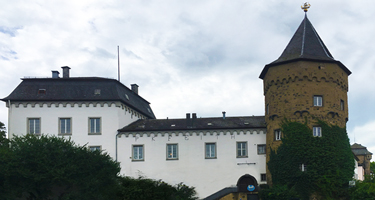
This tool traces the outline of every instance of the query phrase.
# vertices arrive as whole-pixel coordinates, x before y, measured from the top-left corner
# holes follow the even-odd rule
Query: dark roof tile
[[[133,123],[118,130],[118,131],[123,132],[146,131],[161,131],[184,130],[191,130],[226,129],[230,129],[253,128],[266,128],[265,120],[265,116],[253,116],[251,117],[226,117],[225,119],[221,117],[215,118],[209,118],[171,119],[155,119],[139,120]]]
[[[305,17],[295,33],[287,46],[279,58],[273,62],[265,66],[260,75],[259,78],[263,79],[268,71],[269,67],[286,63],[291,62],[302,60],[310,61],[327,62],[336,63],[349,75],[351,74],[350,70],[345,67],[340,61],[336,61],[331,54],[316,31],[311,23],[305,14]]]
[[[154,119],[155,117],[149,104],[150,103],[116,80],[112,79],[96,77],[82,77],[77,78],[71,77],[73,78],[33,78],[21,79],[23,80],[9,96],[0,100],[5,101],[83,101],[120,101],[148,117]],[[39,92],[40,88],[46,91],[44,92]],[[100,94],[95,92],[96,90],[100,90]]]

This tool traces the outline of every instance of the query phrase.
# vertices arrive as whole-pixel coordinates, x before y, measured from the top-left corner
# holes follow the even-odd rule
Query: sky
[[[276,0],[191,0],[187,1],[169,0],[63,0],[37,0],[29,1],[15,0],[11,1],[0,0],[0,98],[4,98],[10,94],[21,81],[22,77],[52,77],[51,70],[58,70],[62,74],[61,66],[70,66],[70,76],[78,77],[97,76],[118,79],[118,61],[117,46],[119,46],[120,68],[120,81],[127,86],[134,83],[139,84],[139,94],[149,102],[157,118],[184,118],[187,113],[197,113],[197,117],[220,117],[225,110],[227,116],[257,116],[264,115],[264,106],[263,85],[259,75],[265,65],[271,63],[279,57],[303,19],[304,13],[301,8],[303,1],[289,0],[280,1]],[[374,43],[375,23],[374,0],[355,1],[351,0],[316,0],[308,2],[312,5],[306,14],[334,58],[342,62],[352,73],[349,77],[349,90],[348,94],[349,118],[347,129],[351,144],[355,142],[365,146],[375,154],[375,80],[375,47]],[[4,102],[0,104],[0,121],[7,125],[7,109]]]

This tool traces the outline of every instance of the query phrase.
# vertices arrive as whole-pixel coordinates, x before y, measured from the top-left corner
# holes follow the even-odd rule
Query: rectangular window
[[[59,118],[59,134],[69,134],[73,133],[71,131],[71,118]]]
[[[266,174],[261,174],[261,181],[263,182],[267,181],[266,176]]]
[[[205,146],[205,158],[208,159],[216,158],[216,143],[206,143]]]
[[[167,160],[177,160],[178,158],[178,144],[167,144]]]
[[[321,107],[322,105],[322,96],[314,96],[314,106],[318,106]]]
[[[101,151],[101,146],[89,146],[89,150],[92,151]]]
[[[313,136],[316,137],[321,137],[322,136],[322,132],[321,127],[313,127]]]
[[[99,134],[97,135],[101,134],[101,118],[89,118],[89,134]]]
[[[257,145],[257,147],[258,155],[265,154],[266,154],[266,145],[264,144],[260,145]]]
[[[132,148],[133,153],[132,160],[135,161],[144,161],[144,145],[133,145],[133,150]]]
[[[34,134],[36,135],[41,134],[40,127],[40,118],[28,118],[28,134]]]
[[[344,101],[342,100],[340,100],[340,110],[344,110],[345,106]]]
[[[275,141],[277,141],[281,140],[281,131],[282,130],[278,129],[274,131],[275,135]]]
[[[300,167],[300,170],[304,172],[307,171],[307,165],[305,164],[300,164],[299,169]]]
[[[243,157],[247,157],[248,153],[247,155],[247,142],[237,142],[237,156],[238,158]]]

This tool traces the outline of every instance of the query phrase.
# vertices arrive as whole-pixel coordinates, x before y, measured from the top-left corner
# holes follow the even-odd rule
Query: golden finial
[[[303,9],[305,13],[306,12],[307,12],[311,5],[307,2],[306,1],[303,5],[302,7],[301,5],[301,9]]]

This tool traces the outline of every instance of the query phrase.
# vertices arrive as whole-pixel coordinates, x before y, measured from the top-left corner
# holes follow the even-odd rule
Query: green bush
[[[137,178],[127,177],[119,177],[120,185],[117,195],[118,199],[125,200],[135,200],[133,199],[142,200],[156,199],[171,200],[193,200],[198,199],[195,197],[196,193],[194,187],[189,187],[181,183],[174,186],[168,184],[161,180],[154,180],[141,177]]]
[[[351,195],[351,199],[354,200],[374,200],[375,198],[375,176],[373,175],[369,176],[366,176],[365,180],[363,181],[357,181],[355,187],[353,187],[350,189]]]
[[[273,187],[266,189],[264,189],[260,190],[259,195],[260,199],[265,200],[295,200],[299,199],[299,195],[297,193],[294,189],[295,188],[288,188],[285,184],[284,186],[280,185],[274,185]]]

